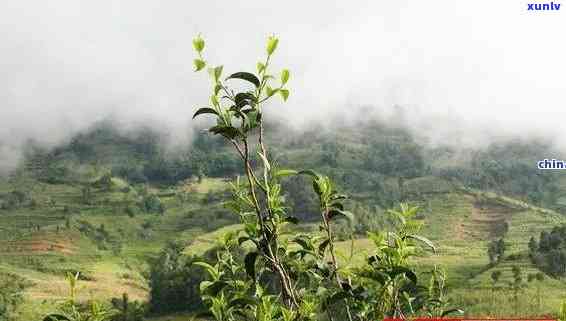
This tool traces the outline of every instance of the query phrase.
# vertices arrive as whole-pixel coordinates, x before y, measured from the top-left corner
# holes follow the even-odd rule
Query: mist
[[[268,107],[275,115],[290,120],[300,128],[313,120],[324,122],[331,115],[343,115],[349,119],[363,119],[372,114],[387,118],[398,105],[407,111],[406,125],[435,144],[466,144],[480,146],[494,139],[509,137],[546,137],[565,147],[559,138],[566,136],[566,127],[561,125],[566,106],[566,47],[560,32],[566,30],[566,19],[561,11],[529,12],[525,1],[425,1],[419,0],[332,2],[209,1],[196,3],[188,1],[81,1],[77,0],[35,1],[6,0],[0,4],[0,169],[12,168],[17,162],[23,142],[32,139],[47,144],[55,144],[105,118],[112,117],[127,125],[149,120],[167,128],[180,143],[190,137],[194,123],[190,119],[194,110],[208,101],[209,81],[204,73],[193,73],[191,38],[200,32],[206,40],[205,58],[212,64],[224,64],[226,73],[243,70],[254,70],[256,61],[263,58],[266,36],[275,33],[281,40],[274,59],[275,70],[285,67],[291,70],[291,96],[286,104],[275,102]]]

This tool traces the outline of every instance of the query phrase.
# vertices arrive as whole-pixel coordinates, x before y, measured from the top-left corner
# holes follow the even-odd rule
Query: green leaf
[[[281,169],[283,170],[279,170],[274,173],[274,177],[278,178],[287,176],[296,175],[300,172],[296,171],[296,170],[285,169]]]
[[[260,75],[263,71],[264,71],[266,67],[265,64],[264,64],[260,62],[258,62],[256,68],[257,66],[257,70]]]
[[[214,68],[214,74],[215,82],[218,82],[222,74],[223,68],[223,66],[218,66]]]
[[[217,83],[214,88],[214,94],[216,97],[222,88],[222,86],[218,83]]]
[[[313,248],[307,241],[302,238],[298,237],[299,238],[295,238],[294,241],[295,242],[301,246],[303,248],[307,250],[312,250]]]
[[[248,241],[252,241],[252,239],[251,238],[246,236],[241,236],[243,237],[238,238],[238,245],[242,245],[244,242]]]
[[[259,80],[254,74],[246,72],[238,72],[233,74],[226,78],[226,80],[231,79],[239,79],[247,81],[255,85],[256,89],[260,86],[260,82]]]
[[[290,77],[290,73],[288,69],[283,69],[281,73],[281,78],[280,76],[281,82],[281,84],[284,85],[287,83]]]
[[[229,110],[234,112],[236,117],[241,118],[244,120],[244,124],[247,120],[248,116],[234,105],[229,108]]]
[[[255,271],[255,263],[258,256],[258,252],[251,252],[246,255],[245,260],[244,258],[246,272],[249,277],[255,282],[256,278]]]
[[[195,37],[192,42],[193,43],[193,47],[196,51],[200,53],[204,49],[205,45],[205,42],[200,35],[196,37]]]
[[[331,208],[335,208],[340,210],[344,210],[344,205],[342,203],[338,202],[334,202],[330,204],[330,205]]]
[[[327,301],[327,306],[330,306],[336,303],[349,297],[350,297],[350,294],[348,292],[344,291],[340,291],[331,296]]]
[[[275,50],[276,50],[278,43],[279,39],[273,36],[269,36],[267,44],[266,49],[268,55],[272,55]]]
[[[328,216],[330,220],[336,217],[343,217],[347,219],[351,222],[355,221],[354,220],[354,216],[351,212],[338,209],[334,208],[329,211]]]
[[[211,95],[210,100],[212,105],[216,107],[219,107],[219,103],[218,99],[216,95]]]
[[[251,107],[253,107],[257,101],[253,93],[247,92],[242,92],[237,94],[234,98],[237,108],[241,108],[247,105]]]
[[[271,88],[270,86],[266,86],[266,91],[267,97],[271,97],[278,92],[279,92],[280,89],[279,88],[275,89]]]
[[[279,92],[280,96],[282,97],[283,101],[287,101],[287,100],[289,96],[289,90],[285,89],[280,89]]]
[[[436,249],[433,243],[427,238],[419,235],[415,235],[411,234],[413,235],[408,235],[402,238],[404,239],[408,238],[413,239],[420,241],[424,243],[434,251],[432,252],[436,252]]]
[[[285,217],[284,221],[292,224],[297,224],[299,223],[299,219],[297,217],[291,216],[287,216],[289,217]]]
[[[348,196],[344,194],[333,193],[330,197],[330,200],[337,200],[344,199],[348,199]]]
[[[319,179],[313,179],[312,185],[315,192],[319,197],[322,197],[323,192],[321,184],[321,180]]]
[[[417,277],[415,273],[413,271],[406,267],[402,266],[397,266],[392,269],[388,274],[389,274],[391,278],[395,278],[396,276],[400,274],[404,274],[407,278],[415,284],[417,284]]]
[[[460,314],[464,314],[464,311],[460,309],[448,309],[450,310],[443,311],[441,315],[441,317],[444,317],[451,314],[455,313]]]
[[[218,280],[213,282],[207,281],[201,282],[201,292],[206,292],[206,294],[208,294],[212,296],[217,296],[220,291],[229,284],[227,282]]]
[[[209,131],[215,134],[220,134],[225,137],[231,139],[241,135],[240,131],[236,128],[231,126],[218,125],[210,128]]]
[[[197,110],[193,116],[193,119],[199,115],[204,114],[213,114],[218,115],[218,112],[211,108],[205,107]]]
[[[206,62],[204,60],[200,59],[196,58],[198,59],[194,59],[193,61],[195,69],[195,71],[199,71],[203,69],[206,65]]]
[[[216,279],[219,277],[219,273],[216,269],[216,268],[209,264],[205,262],[199,261],[200,262],[195,262],[192,264],[205,268],[210,275],[215,279]]]
[[[45,321],[71,321],[69,318],[63,315],[59,314],[49,314],[42,320]]]
[[[245,130],[247,131],[257,127],[258,123],[261,118],[261,115],[258,110],[248,109],[246,110],[242,110],[245,114],[246,112],[248,117],[245,124]]]
[[[250,306],[255,306],[259,303],[257,301],[251,298],[247,297],[240,297],[230,301],[229,306],[232,307],[244,307],[249,305]]]
[[[374,255],[369,257],[368,258],[367,260],[368,264],[372,265],[373,263],[380,262],[381,260],[381,259],[378,255]]]
[[[319,255],[323,256],[325,252],[327,246],[329,245],[330,241],[329,239],[325,239],[319,246],[318,251],[319,251]]]
[[[302,170],[297,173],[300,175],[308,175],[315,179],[319,179],[320,177],[321,176],[312,170]]]

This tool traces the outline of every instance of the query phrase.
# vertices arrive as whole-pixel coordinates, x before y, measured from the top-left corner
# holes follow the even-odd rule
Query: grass
[[[132,300],[148,301],[148,285],[143,275],[148,268],[146,259],[157,254],[167,242],[172,240],[190,242],[199,236],[235,222],[235,217],[224,214],[218,201],[207,203],[209,193],[219,193],[227,187],[223,180],[206,178],[199,183],[194,182],[173,188],[150,187],[148,192],[158,194],[166,208],[164,215],[145,213],[138,209],[131,218],[124,210],[128,204],[135,205],[140,194],[128,186],[125,181],[113,177],[111,190],[93,188],[93,205],[83,204],[82,199],[82,186],[38,184],[33,185],[33,196],[37,203],[37,207],[0,211],[0,273],[11,273],[26,280],[28,284],[24,294],[25,301],[18,312],[18,321],[34,320],[48,312],[53,312],[56,305],[67,297],[68,291],[65,275],[66,271],[80,271],[84,279],[79,282],[79,300],[83,301],[93,299],[106,302],[113,297],[119,297],[126,291]],[[82,220],[97,228],[104,226],[105,231],[122,243],[122,251],[118,256],[109,249],[101,249],[96,240],[76,230]],[[8,193],[15,188],[11,183],[3,180],[0,184],[0,191]],[[140,234],[149,221],[151,233],[149,237],[141,239]],[[71,218],[71,230],[65,227],[66,219]],[[186,193],[188,189],[190,194],[184,198],[177,197],[179,193]],[[225,229],[211,233],[220,236]]]
[[[127,292],[133,300],[147,300],[148,286],[143,276],[148,267],[146,259],[155,256],[168,241],[182,241],[188,244],[185,254],[198,255],[213,247],[222,234],[240,229],[236,217],[225,212],[217,199],[210,203],[210,195],[221,194],[227,187],[225,180],[205,178],[200,182],[186,182],[175,187],[162,188],[154,186],[146,190],[159,196],[167,209],[163,216],[136,210],[132,217],[126,213],[125,206],[135,204],[141,194],[122,180],[113,179],[113,189],[93,191],[95,205],[83,205],[81,186],[38,184],[33,185],[33,193],[38,203],[37,207],[0,212],[0,273],[12,273],[25,279],[31,284],[25,291],[25,302],[19,312],[19,320],[28,321],[53,310],[54,305],[66,296],[65,272],[79,270],[90,280],[80,281],[82,300],[92,299],[107,300]],[[511,267],[519,264],[525,275],[539,271],[524,256],[528,239],[565,221],[562,216],[553,211],[536,207],[521,201],[491,193],[471,190],[456,190],[445,181],[431,176],[406,181],[407,191],[419,199],[416,203],[422,208],[421,217],[425,224],[422,234],[431,239],[438,247],[437,254],[425,253],[414,261],[422,272],[438,265],[447,270],[449,294],[454,306],[465,307],[469,316],[498,316],[555,314],[560,302],[566,298],[562,291],[566,284],[562,281],[548,278],[540,283],[526,283],[515,311],[514,295],[506,284],[511,280]],[[486,251],[488,241],[500,237],[494,227],[496,222],[508,222],[509,229],[505,237],[509,245],[508,254],[520,254],[516,261],[506,260],[493,267],[488,266]],[[342,266],[356,266],[362,264],[374,247],[369,239],[357,239],[352,241],[337,242],[337,253]],[[118,257],[110,250],[101,249],[97,241],[77,231],[78,221],[86,221],[96,228],[103,226],[111,236],[120,240],[123,249]],[[171,321],[190,320],[190,315],[182,314],[149,319],[153,321]],[[504,273],[494,292],[490,274],[497,269]],[[0,193],[8,193],[13,187],[6,181],[0,183]],[[63,226],[69,216],[74,227],[69,231]],[[540,306],[532,302],[541,293],[545,294]],[[151,236],[144,238],[140,236],[145,230]],[[40,231],[34,230],[32,226],[41,226]],[[310,225],[298,226],[313,229]]]

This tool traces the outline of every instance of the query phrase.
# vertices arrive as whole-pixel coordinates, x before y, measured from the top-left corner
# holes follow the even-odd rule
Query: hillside
[[[158,196],[166,208],[164,214],[148,213],[136,208],[135,214],[128,213],[127,207],[137,202],[139,198],[133,189],[128,192],[119,184],[115,184],[110,191],[93,189],[93,198],[89,205],[82,202],[83,193],[80,186],[58,185],[35,183],[33,187],[34,207],[0,212],[0,225],[2,232],[0,236],[0,274],[13,275],[26,281],[25,300],[19,312],[21,320],[32,320],[40,313],[53,310],[53,305],[68,297],[68,285],[64,275],[68,272],[81,272],[81,289],[79,299],[84,300],[94,298],[105,300],[127,292],[132,300],[146,301],[148,297],[148,286],[146,278],[148,259],[155,256],[168,241],[188,241],[197,235],[210,231],[234,221],[213,198],[216,193],[220,193],[226,185],[219,180],[206,179],[201,182],[189,183],[166,189],[150,188],[150,193]],[[1,189],[8,190],[14,185],[4,182]],[[182,197],[190,190],[190,196]],[[208,217],[201,216],[204,211]]]
[[[207,135],[196,135],[191,147],[170,152],[162,143],[165,138],[149,129],[127,133],[104,123],[51,150],[33,146],[19,168],[0,181],[0,278],[16,278],[24,287],[24,302],[18,306],[17,320],[32,320],[54,309],[69,294],[65,274],[80,272],[80,301],[95,299],[106,302],[127,292],[131,300],[149,302],[151,270],[171,242],[181,242],[186,257],[206,255],[225,232],[238,232],[237,217],[222,206],[229,197],[227,182],[238,174],[239,163],[225,144]],[[306,132],[289,132],[283,125],[273,124],[274,134],[268,136],[274,146],[273,158],[281,168],[315,168],[335,179],[340,189],[352,196],[347,205],[358,218],[353,226],[337,225],[339,259],[345,266],[356,267],[372,249],[371,241],[365,238],[366,231],[387,228],[387,210],[402,201],[420,206],[419,219],[425,223],[422,233],[438,246],[437,254],[423,253],[416,262],[423,273],[436,264],[447,270],[449,294],[455,306],[463,306],[470,315],[514,315],[555,313],[563,298],[564,281],[548,277],[542,282],[524,282],[523,295],[528,298],[540,296],[541,290],[547,297],[539,308],[524,300],[520,311],[514,311],[510,286],[512,266],[520,266],[524,277],[539,271],[529,258],[527,244],[530,238],[565,222],[563,201],[566,196],[566,176],[558,172],[542,173],[531,166],[537,155],[548,155],[554,151],[548,145],[525,141],[498,143],[483,150],[458,150],[427,145],[406,131],[376,121],[353,126],[337,127],[334,132],[316,125]],[[294,177],[283,183],[290,212],[302,221],[288,232],[318,231],[315,221],[318,217],[314,194],[306,178]],[[502,238],[508,245],[505,256],[498,264],[490,264],[487,251],[490,242]],[[501,279],[493,286],[491,276],[494,271],[502,271]],[[355,236],[354,244],[347,240],[353,231]]]

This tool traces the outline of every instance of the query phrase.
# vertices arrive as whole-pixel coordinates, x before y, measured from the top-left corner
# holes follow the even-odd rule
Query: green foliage
[[[504,258],[505,251],[507,246],[503,238],[500,239],[491,241],[488,245],[487,253],[490,261],[490,264],[494,264],[499,262],[500,261]]]
[[[119,311],[112,316],[111,321],[144,321],[147,310],[146,305],[137,301],[130,301],[127,293],[123,293],[122,298],[114,298],[110,301],[113,307],[116,311]]]
[[[152,194],[147,194],[149,195],[144,196],[141,202],[140,207],[147,212],[150,213],[164,214],[165,210],[165,205],[162,203],[160,198],[156,195]]]
[[[415,218],[419,208],[402,204],[399,211],[389,211],[394,218],[393,231],[369,233],[377,252],[368,258],[366,265],[358,269],[339,266],[335,246],[335,225],[341,219],[353,223],[355,215],[344,208],[348,196],[340,192],[328,176],[309,170],[280,169],[269,156],[264,134],[263,104],[278,92],[285,102],[289,95],[286,85],[289,79],[289,70],[282,70],[279,88],[270,85],[274,78],[269,72],[270,60],[278,45],[278,38],[270,37],[266,43],[266,60],[257,64],[257,74],[236,71],[224,80],[242,80],[254,86],[249,90],[236,93],[219,78],[224,67],[208,68],[213,84],[210,106],[198,109],[192,117],[211,116],[217,121],[208,131],[226,139],[235,148],[243,163],[246,180],[241,182],[239,176],[232,185],[233,200],[225,205],[239,216],[243,227],[242,232],[225,234],[214,263],[198,262],[193,264],[207,270],[209,279],[200,283],[200,292],[211,316],[218,321],[247,320],[267,321],[272,320],[315,320],[322,314],[332,320],[334,316],[350,320],[376,320],[386,316],[403,317],[425,310],[431,315],[444,315],[448,313],[444,290],[445,274],[435,267],[428,287],[423,287],[409,260],[421,250],[419,243],[434,250],[432,242],[418,234],[422,225]],[[310,233],[284,237],[288,224],[297,224],[298,218],[289,214],[281,179],[296,175],[309,177],[318,202],[315,211],[320,214],[320,234]],[[392,160],[370,165],[385,171],[399,171],[400,178],[418,175],[417,171],[422,170],[422,158],[410,156],[420,154],[413,146],[399,152],[407,157],[401,167]],[[193,42],[198,57],[194,63],[197,71],[204,67],[201,44],[205,44],[199,36]],[[252,149],[252,139],[257,139],[255,154]],[[240,261],[237,253],[246,251],[244,258]]]
[[[420,176],[425,172],[425,162],[423,152],[423,148],[415,143],[409,137],[406,141],[396,142],[388,140],[384,141],[377,141],[373,142],[368,151],[365,161],[365,165],[368,170],[374,171],[388,175],[394,173],[398,176],[408,178]]]
[[[204,279],[202,272],[191,266],[194,259],[183,255],[184,245],[177,242],[169,242],[156,259],[152,260],[150,274],[149,273],[150,296],[149,309],[153,312],[158,314],[201,309],[202,303],[198,293],[198,286]]]
[[[566,242],[566,226],[556,226],[549,232],[541,231],[538,246],[536,240],[532,238],[528,245],[530,258],[539,268],[554,277],[561,277],[566,275],[566,251],[563,244]]]
[[[61,303],[56,313],[52,313],[44,317],[42,321],[109,321],[116,312],[95,301],[91,301],[86,304],[79,304],[77,301],[77,296],[79,277],[78,271],[76,274],[68,273],[67,275],[67,279],[69,286],[69,293],[68,298],[65,302]]]
[[[9,321],[13,320],[14,312],[18,306],[22,303],[23,297],[24,283],[17,277],[12,275],[8,275],[0,274],[0,321]]]

